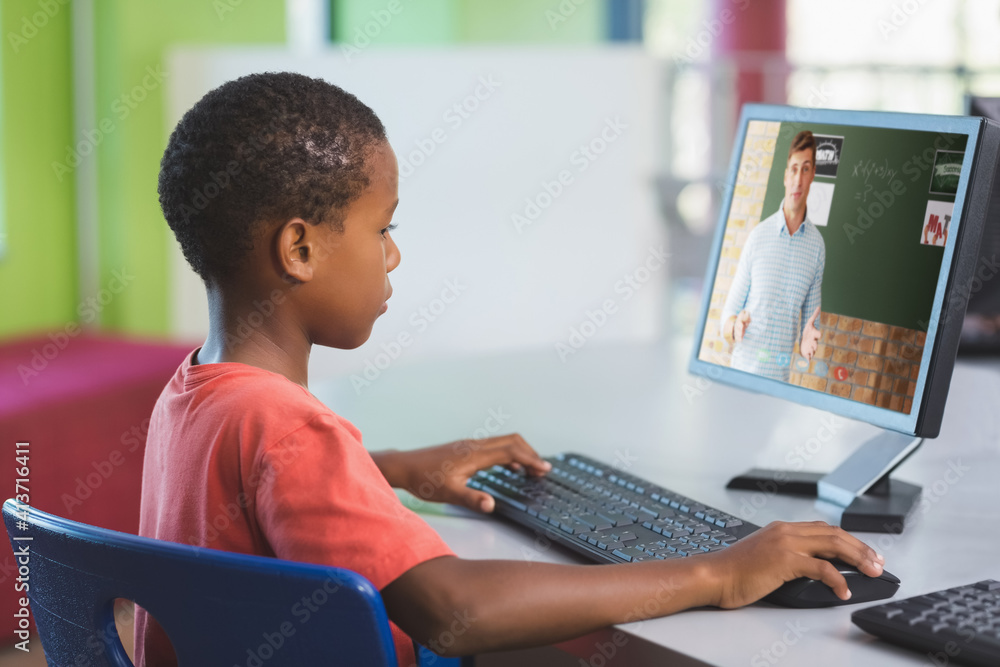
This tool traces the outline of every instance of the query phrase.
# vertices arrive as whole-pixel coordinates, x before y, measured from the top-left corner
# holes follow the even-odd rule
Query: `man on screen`
[[[822,236],[807,216],[806,203],[815,172],[816,143],[811,131],[801,131],[792,142],[784,175],[785,196],[776,212],[758,224],[750,234],[740,256],[735,275],[721,315],[721,333],[728,342],[734,343],[731,367],[775,379],[788,381],[795,342],[800,340],[799,351],[808,361],[815,354],[820,336],[817,323],[820,312],[822,279],[825,265],[825,246]]]

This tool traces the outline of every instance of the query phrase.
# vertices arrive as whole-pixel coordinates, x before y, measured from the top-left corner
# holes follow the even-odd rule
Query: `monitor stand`
[[[842,510],[841,525],[845,530],[886,533],[902,533],[906,519],[921,494],[921,486],[889,478],[891,472],[921,445],[923,438],[891,431],[884,431],[864,443],[830,474],[760,469],[756,468],[730,480],[726,488],[811,496],[818,499],[817,503],[828,503]]]

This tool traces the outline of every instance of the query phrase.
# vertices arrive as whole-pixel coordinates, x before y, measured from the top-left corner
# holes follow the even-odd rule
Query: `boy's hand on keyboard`
[[[466,487],[466,483],[477,471],[496,465],[502,465],[514,470],[524,470],[530,475],[543,475],[551,469],[551,465],[540,457],[519,434],[510,434],[477,440],[463,440],[443,445],[397,454],[403,461],[401,486],[423,500],[449,503],[484,512],[491,512],[495,504],[494,498],[487,493]]]
[[[802,577],[820,580],[832,588],[837,596],[845,600],[850,596],[847,582],[834,565],[824,559],[837,558],[855,566],[866,575],[877,576],[881,574],[884,560],[870,547],[841,529],[821,521],[797,523],[774,522],[737,542],[727,549],[700,557],[713,560],[716,597],[713,605],[724,608],[734,608],[755,602],[788,581]]]

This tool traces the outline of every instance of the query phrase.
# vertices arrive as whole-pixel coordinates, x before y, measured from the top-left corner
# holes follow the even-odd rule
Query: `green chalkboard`
[[[807,129],[818,135],[843,138],[835,177],[817,175],[812,185],[833,184],[827,226],[817,226],[826,244],[826,263],[822,288],[822,311],[909,328],[926,330],[943,255],[943,248],[920,243],[929,200],[953,203],[955,195],[938,192],[954,182],[939,177],[933,180],[939,190],[932,194],[932,169],[937,158],[939,175],[947,170],[943,163],[953,163],[956,155],[945,151],[964,152],[966,139],[964,135],[866,127],[782,122],[763,204],[762,219],[777,211],[784,196],[783,175],[789,148],[796,133]]]

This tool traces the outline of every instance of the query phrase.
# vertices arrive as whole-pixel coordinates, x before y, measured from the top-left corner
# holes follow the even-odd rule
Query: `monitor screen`
[[[969,118],[888,113],[836,111],[747,104],[742,115],[706,281],[706,291],[691,370],[714,375],[733,384],[773,394],[908,433],[917,433],[936,341],[942,330],[945,301],[966,307],[959,285],[951,274],[958,247],[978,244],[982,221],[963,239],[971,193],[982,120]],[[955,356],[952,348],[948,376]]]

